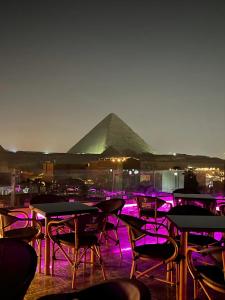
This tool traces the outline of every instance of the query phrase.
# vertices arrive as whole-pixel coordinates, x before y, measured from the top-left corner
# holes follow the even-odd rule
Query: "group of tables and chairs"
[[[155,252],[160,254],[160,248],[171,246],[174,242],[178,246],[178,251],[173,250],[174,256],[171,256],[173,263],[167,266],[167,279],[170,278],[169,283],[171,280],[171,266],[175,265],[176,273],[177,299],[187,300],[188,284],[188,268],[194,281],[194,299],[199,299],[199,292],[201,289],[208,299],[214,299],[210,294],[210,289],[225,295],[225,255],[224,240],[225,224],[224,211],[225,203],[219,203],[219,211],[217,210],[217,199],[211,195],[201,194],[194,194],[174,193],[173,198],[173,206],[168,210],[165,208],[162,215],[160,211],[160,205],[161,201],[157,204],[158,198],[149,196],[139,196],[137,200],[140,216],[146,218],[152,218],[161,226],[166,217],[168,224],[169,231],[168,236],[171,240],[168,239],[162,243],[155,243],[155,251],[152,251],[153,245],[144,244],[143,248],[149,247],[149,251],[146,251],[149,259],[156,259]],[[133,248],[134,252],[133,257],[133,261],[142,256]],[[216,232],[221,232],[221,239],[213,237]],[[129,230],[131,233],[134,229],[134,224],[129,224]],[[136,223],[136,234],[139,229]],[[143,274],[149,273],[147,269]],[[140,205],[141,200],[145,205]],[[141,235],[144,236],[143,230]],[[148,270],[151,272],[152,268]]]
[[[72,268],[72,288],[77,288],[76,281],[78,267],[82,263],[85,269],[87,263],[100,265],[102,273],[103,283],[79,292],[69,293],[59,296],[55,295],[42,297],[41,299],[80,299],[87,299],[88,293],[104,293],[105,289],[120,290],[119,295],[125,295],[120,299],[139,300],[151,299],[150,292],[146,290],[145,286],[137,280],[143,277],[160,281],[176,287],[176,300],[187,300],[188,269],[193,279],[194,285],[194,299],[198,299],[200,290],[202,290],[208,299],[213,299],[210,295],[210,289],[225,295],[225,247],[224,243],[225,221],[225,203],[220,203],[220,214],[218,216],[216,199],[210,195],[198,194],[189,194],[173,193],[173,205],[157,196],[136,196],[138,216],[127,215],[122,212],[125,202],[123,198],[118,198],[91,203],[73,202],[65,201],[65,197],[54,195],[40,195],[33,198],[30,203],[31,218],[22,210],[0,208],[0,225],[1,243],[6,240],[29,242],[37,242],[39,259],[38,270],[41,271],[41,245],[43,240],[45,241],[44,256],[44,271],[46,275],[54,274],[54,263],[60,249]],[[101,250],[102,243],[111,240],[119,247],[121,259],[122,255],[120,243],[120,237],[118,233],[119,221],[127,227],[132,256],[130,279],[108,281]],[[155,270],[163,267],[165,266],[165,278],[153,276]],[[141,261],[147,262],[151,261],[150,265],[144,269],[139,267]],[[214,237],[215,232],[221,232],[221,239],[219,240]],[[24,224],[20,227],[12,227],[16,222]],[[32,272],[27,284],[35,277]],[[37,263],[37,256],[32,260]],[[112,216],[117,218],[112,222]],[[138,296],[132,298],[130,294]],[[89,262],[86,257],[90,257]],[[113,292],[109,295],[114,296]]]

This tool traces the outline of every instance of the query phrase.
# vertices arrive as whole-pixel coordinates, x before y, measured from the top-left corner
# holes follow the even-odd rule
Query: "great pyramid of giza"
[[[116,153],[125,154],[127,152],[131,152],[139,154],[141,153],[152,152],[150,146],[137,134],[123,121],[122,121],[116,114],[112,113],[107,116],[98,124],[86,135],[67,152],[75,154],[77,153],[92,154],[101,154],[109,148],[114,149]]]

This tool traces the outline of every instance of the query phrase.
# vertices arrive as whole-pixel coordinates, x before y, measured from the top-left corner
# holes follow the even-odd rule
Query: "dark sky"
[[[100,1],[94,0],[88,1],[62,0],[16,1],[4,0],[0,5],[0,144],[7,149],[65,152],[72,146],[109,113],[114,112],[159,153],[169,153],[173,152],[224,157],[225,147],[225,1],[220,0],[168,1],[139,1],[108,0]]]

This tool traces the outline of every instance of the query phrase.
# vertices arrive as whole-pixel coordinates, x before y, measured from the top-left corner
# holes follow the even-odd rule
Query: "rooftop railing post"
[[[16,188],[16,170],[15,167],[12,171],[11,176],[11,195],[10,202],[10,206],[13,207],[15,206],[15,202],[16,198],[15,200]]]

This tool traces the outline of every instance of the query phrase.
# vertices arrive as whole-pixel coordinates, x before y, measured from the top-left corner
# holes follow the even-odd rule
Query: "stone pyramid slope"
[[[134,152],[138,154],[146,152],[151,152],[151,149],[147,143],[139,136],[124,122],[115,114],[111,113],[98,124],[86,135],[76,144],[67,152],[75,154],[78,153],[83,153],[87,154],[89,153],[96,154],[100,154],[109,148],[113,148],[117,153],[124,154],[128,151]]]

